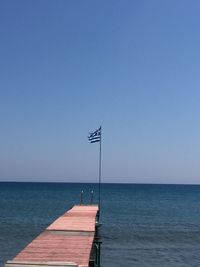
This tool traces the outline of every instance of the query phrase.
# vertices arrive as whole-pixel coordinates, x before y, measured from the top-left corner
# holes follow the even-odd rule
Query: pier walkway
[[[55,267],[63,267],[67,266],[75,267],[79,267],[100,266],[100,243],[97,237],[97,227],[98,205],[76,205],[71,209],[65,213],[55,221],[43,232],[26,247],[11,261],[7,261],[4,267],[48,267],[46,266]]]

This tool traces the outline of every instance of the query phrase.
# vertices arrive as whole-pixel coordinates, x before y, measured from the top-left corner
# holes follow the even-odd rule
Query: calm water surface
[[[101,229],[102,245],[102,267],[126,266],[147,267],[176,267],[200,266],[200,186],[172,185],[146,185],[102,184],[102,215],[101,220],[103,224]],[[97,185],[93,184],[27,183],[0,183],[0,267],[7,260],[12,258],[34,238],[40,233],[55,219],[62,214],[73,205],[79,202],[79,195],[81,190],[84,190],[85,202],[89,202],[89,193],[92,189],[97,192]]]

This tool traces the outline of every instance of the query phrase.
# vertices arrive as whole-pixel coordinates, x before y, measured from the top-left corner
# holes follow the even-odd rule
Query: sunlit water
[[[102,208],[101,221],[103,224],[101,228],[102,246],[102,267],[127,266],[145,267],[175,266],[180,267],[193,266],[195,267],[200,265],[200,186],[170,185],[140,185],[102,184]],[[93,184],[77,184],[25,183],[0,183],[0,267],[7,260],[11,259],[40,233],[55,219],[62,214],[73,205],[78,203],[81,190],[84,190],[84,200],[87,204],[89,200],[90,191],[94,189],[97,200],[98,186]]]

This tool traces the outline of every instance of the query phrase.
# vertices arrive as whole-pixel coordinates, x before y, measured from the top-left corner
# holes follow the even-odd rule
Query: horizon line
[[[128,184],[143,185],[195,185],[200,186],[200,182],[199,184],[195,183],[161,183],[147,182],[149,183],[143,182],[102,182],[101,184],[120,184],[124,185]],[[51,183],[53,184],[57,183],[62,184],[66,183],[71,184],[99,184],[98,182],[74,182],[70,181],[66,182],[62,181],[18,181],[12,180],[14,181],[0,181],[0,183]]]

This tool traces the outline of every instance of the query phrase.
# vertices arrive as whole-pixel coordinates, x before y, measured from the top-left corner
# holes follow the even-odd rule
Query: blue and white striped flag
[[[89,133],[88,140],[91,142],[89,143],[94,143],[102,141],[101,140],[101,127],[95,131],[91,133]]]

